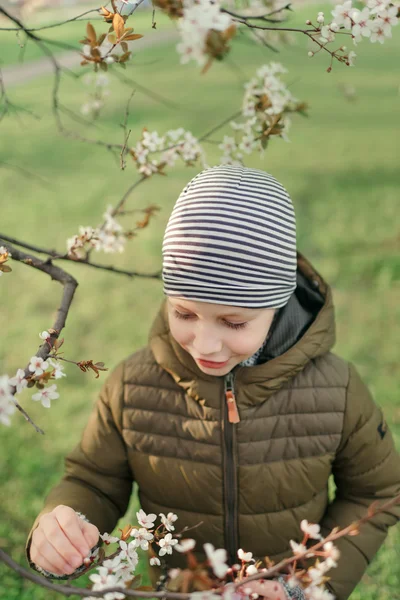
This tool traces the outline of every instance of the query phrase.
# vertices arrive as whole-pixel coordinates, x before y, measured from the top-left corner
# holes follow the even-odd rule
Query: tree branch
[[[57,281],[63,285],[63,292],[60,305],[57,311],[54,323],[52,329],[56,332],[50,336],[49,340],[42,344],[35,355],[44,359],[48,357],[54,342],[57,338],[64,327],[67,317],[78,283],[71,275],[58,267],[41,260],[35,256],[30,254],[26,254],[8,243],[6,239],[0,238],[0,245],[4,245],[11,254],[13,259],[45,273],[51,277],[51,279]],[[26,412],[14,398],[14,402],[18,410],[24,415],[25,419],[33,425],[37,432],[44,433],[32,420]],[[27,366],[25,369],[25,377],[32,376]],[[13,393],[16,393],[14,388]]]

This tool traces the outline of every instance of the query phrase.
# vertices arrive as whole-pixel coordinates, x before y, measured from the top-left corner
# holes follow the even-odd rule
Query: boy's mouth
[[[223,367],[226,366],[229,361],[229,359],[223,362],[221,362],[209,361],[200,359],[196,359],[199,364],[204,367],[218,369]]]

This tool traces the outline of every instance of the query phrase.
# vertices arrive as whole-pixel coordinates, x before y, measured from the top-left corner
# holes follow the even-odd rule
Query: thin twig
[[[10,244],[14,244],[18,246],[34,252],[47,255],[49,258],[42,264],[51,265],[53,260],[63,260],[78,264],[85,265],[89,267],[110,272],[117,274],[125,275],[131,278],[138,277],[153,279],[161,279],[161,270],[153,273],[143,273],[116,268],[110,265],[103,265],[89,261],[86,259],[73,259],[67,254],[61,254],[55,250],[42,248],[16,239],[0,233],[0,239],[4,245],[10,247]],[[137,181],[134,186],[139,183]]]
[[[61,26],[67,23],[77,21],[88,14],[95,12],[99,13],[101,7],[89,10],[75,17],[59,22],[52,24],[39,27],[31,28],[23,28],[25,32],[31,32],[40,31],[56,27]],[[18,31],[21,29],[19,28],[0,28],[0,31]]]

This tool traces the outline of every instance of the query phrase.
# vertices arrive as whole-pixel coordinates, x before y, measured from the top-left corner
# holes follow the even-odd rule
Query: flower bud
[[[347,48],[346,46],[341,46],[340,50],[344,52],[348,49]]]
[[[311,25],[311,20],[306,20],[306,25]]]
[[[308,57],[310,57],[310,58],[314,56],[314,52],[310,51],[308,53]]]
[[[327,71],[329,74],[332,70],[332,68],[330,65],[327,69]]]
[[[323,13],[321,14],[319,14],[317,18],[317,22],[321,24],[324,23],[324,17]]]

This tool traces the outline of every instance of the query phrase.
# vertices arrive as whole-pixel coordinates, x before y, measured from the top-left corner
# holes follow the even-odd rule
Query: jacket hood
[[[335,342],[335,327],[334,310],[330,288],[305,257],[298,253],[297,258],[297,288],[285,307],[279,310],[274,320],[271,332],[260,359],[261,363],[251,367],[241,366],[234,367],[236,397],[238,406],[243,408],[253,406],[265,400],[299,372],[303,370],[310,361],[330,351]],[[215,408],[220,408],[220,400],[224,387],[224,377],[207,375],[200,370],[191,356],[171,336],[165,299],[150,331],[149,343],[157,363],[165,370],[170,373],[176,382],[193,398]]]

